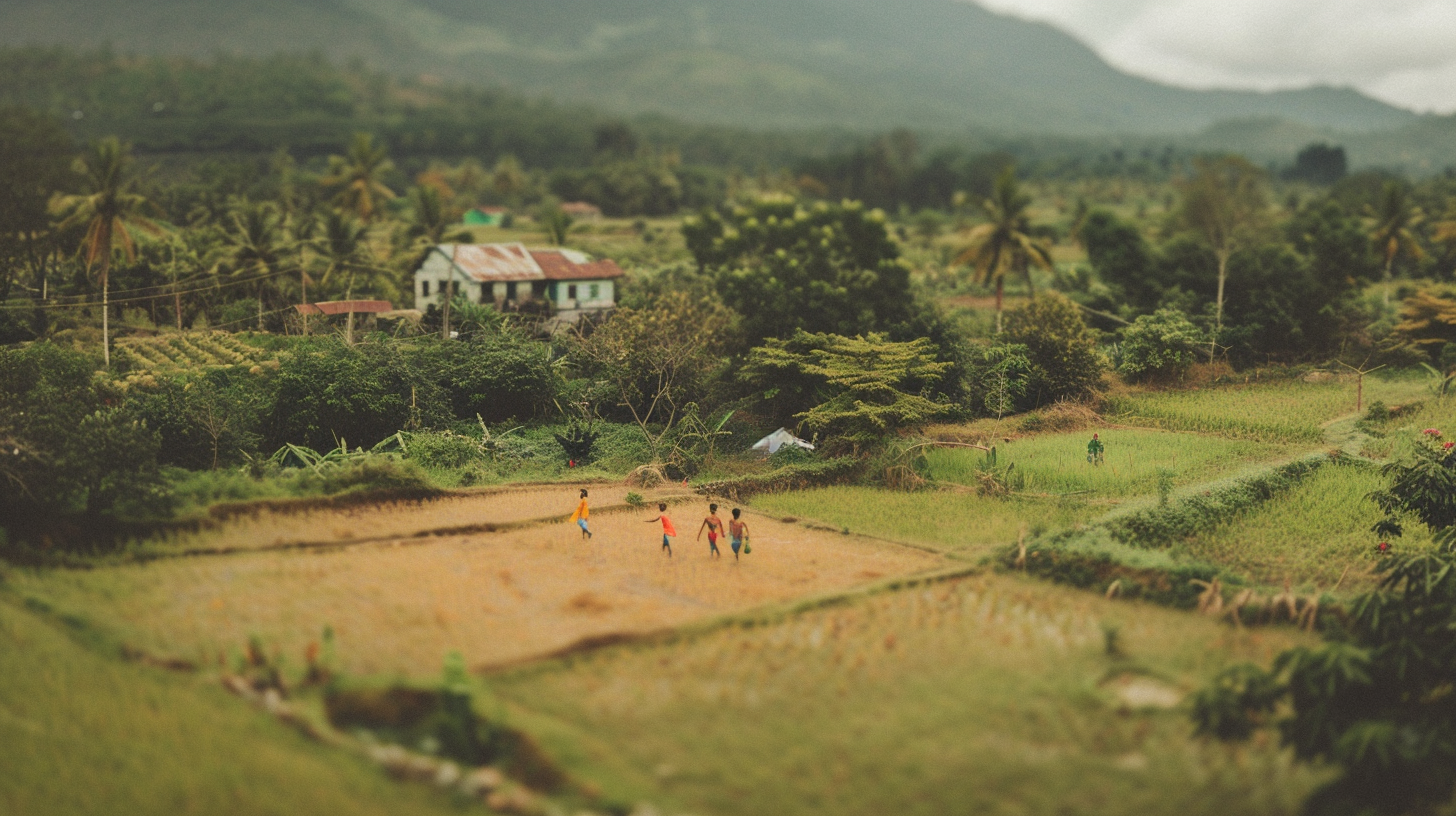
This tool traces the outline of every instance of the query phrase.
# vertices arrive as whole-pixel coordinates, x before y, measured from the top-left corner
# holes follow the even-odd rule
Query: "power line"
[[[195,288],[160,292],[154,295],[125,298],[108,298],[109,304],[144,302],[181,295],[217,290],[230,287],[255,283],[275,277],[294,274],[295,270],[283,270],[252,278],[226,281]],[[88,300],[74,303],[57,303],[45,302],[22,305],[0,304],[0,311],[17,311],[81,308],[104,305],[98,300]]]

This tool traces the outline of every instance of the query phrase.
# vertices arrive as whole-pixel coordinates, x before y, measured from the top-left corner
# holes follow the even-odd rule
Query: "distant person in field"
[[[672,522],[666,513],[667,504],[663,503],[659,503],[659,516],[646,522],[647,523],[661,522],[663,528],[662,547],[670,557],[672,556],[671,543],[670,539],[676,537],[676,531]]]
[[[732,511],[732,519],[729,523],[728,530],[730,537],[731,547],[735,555],[735,561],[738,560],[740,550],[748,539],[748,525],[741,518],[741,509],[735,507]]]
[[[580,489],[580,501],[570,520],[575,523],[581,528],[583,539],[590,539],[592,534],[588,526],[589,511],[588,498],[588,491],[585,489]]]
[[[1099,465],[1103,462],[1105,449],[1103,443],[1100,441],[1098,433],[1094,433],[1087,446],[1087,461],[1095,465]]]
[[[710,548],[710,556],[722,557],[717,545],[717,541],[723,530],[723,523],[717,514],[718,505],[714,503],[709,505],[709,515],[704,518],[698,534],[698,540],[701,541],[702,534],[706,529]]]

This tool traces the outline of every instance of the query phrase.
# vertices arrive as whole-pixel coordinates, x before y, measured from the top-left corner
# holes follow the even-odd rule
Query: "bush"
[[[457,418],[472,419],[478,414],[489,423],[537,418],[551,411],[559,390],[559,378],[551,363],[551,347],[510,330],[498,333],[480,333],[468,342],[426,342],[410,355],[410,362],[420,369],[420,375],[432,381],[448,400],[450,409]]]
[[[1037,294],[1029,303],[1006,312],[1004,338],[1007,342],[1026,346],[1031,364],[1028,392],[1034,404],[1041,405],[1064,399],[1080,399],[1092,395],[1099,386],[1104,364],[1097,350],[1095,339],[1083,320],[1077,306],[1064,296],[1054,292]]]
[[[393,342],[371,343],[349,346],[338,340],[326,340],[301,346],[284,361],[276,377],[276,396],[265,433],[266,449],[274,449],[289,442],[320,450],[334,449],[344,440],[351,446],[370,447],[398,431],[445,426],[450,418],[448,397],[437,381],[422,374]]]
[[[122,409],[120,396],[96,370],[96,359],[46,342],[22,348],[0,350],[0,459],[0,515],[16,532],[22,526],[34,532],[71,514],[124,518],[148,516],[163,512],[167,504],[158,467],[159,436],[138,417]]]
[[[1168,379],[1180,377],[1191,367],[1196,357],[1196,347],[1202,342],[1201,334],[1182,312],[1176,309],[1164,308],[1151,315],[1140,316],[1123,332],[1122,361],[1117,371],[1128,379]]]
[[[240,464],[249,456],[257,453],[263,419],[271,400],[269,381],[239,369],[214,369],[199,375],[161,381],[153,387],[133,387],[128,394],[128,402],[145,422],[160,435],[159,460],[161,464],[199,470]]]
[[[1372,493],[1370,497],[1388,516],[1374,526],[1373,531],[1383,536],[1398,537],[1404,532],[1398,517],[1408,513],[1433,530],[1440,530],[1456,526],[1456,444],[1440,441],[1441,433],[1435,429],[1425,429],[1409,457],[1391,462],[1382,467],[1382,474],[1391,480],[1387,489]]]

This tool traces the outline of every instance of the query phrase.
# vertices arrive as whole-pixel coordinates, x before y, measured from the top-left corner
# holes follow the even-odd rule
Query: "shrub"
[[[444,395],[454,416],[469,420],[477,415],[491,423],[536,418],[551,410],[560,386],[560,379],[551,363],[550,346],[511,331],[497,333],[480,333],[468,342],[426,342],[410,354],[409,362],[419,369],[419,376],[430,380]]]
[[[1151,315],[1140,316],[1123,332],[1122,361],[1117,371],[1128,379],[1167,379],[1181,377],[1194,362],[1198,345],[1203,342],[1199,331],[1182,312],[1176,309],[1164,308]]]
[[[1316,648],[1299,647],[1280,654],[1271,673],[1251,665],[1229,668],[1195,699],[1194,712],[1200,731],[1226,738],[1246,738],[1287,699],[1290,713],[1279,721],[1282,740],[1300,759],[1330,762],[1342,767],[1342,775],[1316,792],[1306,804],[1306,813],[1328,814],[1432,812],[1456,793],[1456,710],[1452,703],[1451,679],[1456,676],[1456,652],[1449,633],[1456,627],[1456,557],[1448,544],[1441,552],[1389,559],[1380,568],[1384,575],[1379,589],[1353,600],[1344,627],[1335,633],[1334,641]]]
[[[121,407],[121,398],[105,378],[96,374],[96,360],[49,343],[38,343],[24,348],[0,350],[0,444],[0,520],[36,531],[71,514],[117,517],[139,517],[163,512],[166,506],[158,464],[158,435],[141,420]]]
[[[1007,312],[1004,336],[1007,342],[1026,346],[1031,364],[1028,392],[1035,404],[1042,405],[1062,399],[1079,399],[1091,395],[1099,386],[1104,364],[1097,350],[1095,339],[1083,320],[1077,306],[1064,296],[1054,292],[1040,293],[1027,304]]]
[[[302,346],[284,360],[276,377],[276,396],[264,435],[268,450],[291,442],[320,450],[336,448],[344,439],[352,446],[370,447],[398,431],[444,426],[450,417],[447,397],[437,381],[423,375],[393,343],[371,343],[349,346],[338,340],[326,340]]]
[[[1442,530],[1456,525],[1456,443],[1440,441],[1441,435],[1437,429],[1425,429],[1408,457],[1391,462],[1382,467],[1382,474],[1390,479],[1389,487],[1369,495],[1388,516],[1374,526],[1373,531],[1383,536],[1398,537],[1403,531],[1399,516],[1408,512],[1433,530]]]

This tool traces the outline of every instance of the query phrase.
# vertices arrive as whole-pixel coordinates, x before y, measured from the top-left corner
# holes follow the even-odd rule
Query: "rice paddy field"
[[[1330,446],[1326,424],[1353,412],[1353,383],[1281,383],[1119,396],[1105,426],[1106,464],[1095,469],[1084,460],[1088,431],[1027,436],[998,445],[998,459],[1025,479],[1011,496],[975,492],[980,452],[946,449],[929,453],[931,475],[946,489],[898,492],[858,485],[759,495],[746,505],[753,553],[714,560],[695,538],[707,501],[679,490],[643,491],[651,509],[630,505],[623,485],[593,484],[592,540],[564,520],[576,504],[576,486],[516,485],[421,501],[365,503],[279,502],[224,513],[85,569],[0,568],[0,813],[485,813],[484,807],[424,784],[398,782],[354,754],[312,742],[219,689],[219,666],[234,665],[252,638],[293,676],[327,627],[343,675],[362,682],[437,683],[444,656],[459,651],[493,714],[532,734],[553,761],[611,803],[647,802],[640,814],[1293,814],[1329,769],[1297,762],[1268,734],[1238,748],[1194,738],[1186,698],[1223,667],[1245,660],[1261,663],[1315,636],[1288,626],[1238,628],[1212,617],[1062,587],[985,567],[987,556],[1020,539],[1077,527],[1154,500],[1164,473],[1181,496],[1204,485]],[[1372,582],[1375,469],[1326,466],[1283,493],[1173,547],[1172,556],[1216,563],[1253,585],[1361,589]],[[1365,397],[1396,404],[1416,396],[1412,382],[1370,380]],[[679,533],[671,559],[661,549],[655,501],[666,501]],[[121,653],[192,663],[189,673],[117,658]],[[1450,410],[1438,403],[1409,419],[1438,426]],[[1424,546],[1416,530],[1398,546]]]
[[[1384,484],[1375,468],[1324,467],[1286,494],[1220,525],[1217,529],[1177,546],[1174,554],[1223,565],[1252,585],[1279,586],[1287,579],[1294,588],[1330,590],[1338,583],[1343,590],[1366,590],[1374,586],[1378,538],[1370,529],[1384,515],[1367,496]],[[1406,535],[1395,542],[1397,549],[1419,549],[1430,545],[1430,534],[1419,524],[1406,524]]]
[[[999,499],[964,491],[894,492],[865,487],[841,486],[766,495],[755,498],[752,506],[761,513],[820,524],[857,533],[914,544],[964,556],[980,555],[1017,540],[1020,535],[1032,535],[1084,522],[1097,511],[1083,502],[1032,498]]]
[[[1179,709],[1184,695],[1230,660],[1263,660],[1306,637],[1292,631],[1240,632],[1185,613],[1127,604],[1010,577],[982,576],[868,598],[858,603],[813,611],[769,625],[733,627],[649,648],[615,650],[487,678],[496,693],[519,708],[545,715],[585,740],[604,740],[620,762],[640,771],[629,783],[600,777],[603,785],[629,785],[681,812],[727,814],[1053,814],[1292,814],[1321,775],[1265,743],[1237,749],[1190,739],[1191,724]],[[1129,657],[1109,658],[1104,645],[1104,626],[1116,626]]]
[[[1324,423],[1356,411],[1356,383],[1353,378],[1340,378],[1324,382],[1282,381],[1177,391],[1151,391],[1109,399],[1108,417],[1123,424],[1216,434],[1230,438],[1318,445],[1322,440]],[[1422,384],[1407,378],[1384,378],[1366,377],[1363,398],[1365,404],[1378,400],[1395,405],[1422,397]]]
[[[1288,442],[1266,442],[1247,439],[1130,428],[1100,428],[1096,430],[1105,446],[1104,463],[1096,466],[1086,461],[1086,446],[1092,431],[1039,435],[997,444],[998,465],[1012,464],[1025,480],[1024,492],[1103,498],[1118,498],[1155,493],[1160,473],[1166,471],[1175,486],[1225,477],[1256,464],[1267,462],[1306,449]],[[977,466],[986,456],[978,451],[960,448],[940,448],[927,453],[933,478],[942,482],[976,484]]]
[[[709,558],[707,543],[693,541],[705,505],[670,507],[680,534],[672,556],[662,551],[655,510],[594,514],[590,542],[565,521],[493,533],[374,540],[352,546],[185,557],[104,569],[16,574],[7,579],[15,591],[67,613],[98,617],[121,641],[151,653],[210,665],[238,651],[253,637],[299,663],[309,643],[318,641],[325,626],[337,633],[340,664],[349,674],[434,677],[445,654],[458,650],[471,665],[490,666],[538,657],[596,636],[648,633],[733,613],[942,567],[941,557],[921,550],[749,515],[752,552],[736,562],[724,541],[722,558]]]

